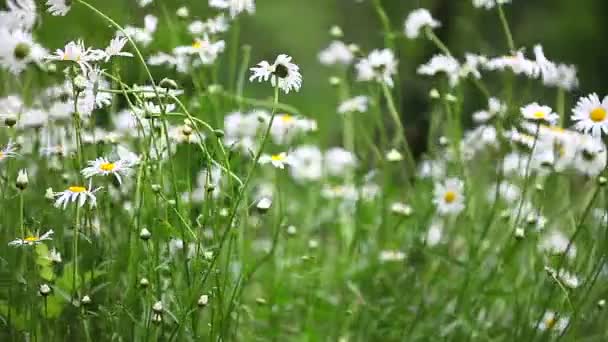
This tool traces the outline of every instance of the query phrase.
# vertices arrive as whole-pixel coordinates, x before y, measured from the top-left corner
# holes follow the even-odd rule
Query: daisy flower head
[[[0,162],[4,161],[4,160],[9,158],[13,158],[19,154],[16,153],[17,147],[17,146],[14,142],[9,141],[7,145],[0,149]]]
[[[555,124],[559,117],[557,114],[552,111],[551,107],[547,106],[542,106],[537,103],[531,103],[521,108],[521,112],[524,118],[531,121],[540,122],[547,122],[551,124]]]
[[[341,114],[352,113],[356,112],[363,113],[367,112],[369,103],[369,97],[360,95],[346,100],[341,103],[338,108],[338,113]]]
[[[318,58],[321,64],[326,65],[336,65],[334,64],[349,65],[354,58],[354,55],[350,48],[344,43],[340,41],[333,41],[327,48],[323,50],[318,54]]]
[[[440,22],[434,19],[431,14],[427,9],[421,8],[413,11],[409,14],[404,24],[405,34],[407,38],[412,39],[418,38],[422,29],[426,27],[432,29],[440,27]]]
[[[47,0],[46,3],[48,7],[47,11],[52,15],[55,16],[64,16],[68,13],[71,8],[71,6],[72,0]]]
[[[31,33],[22,29],[10,30],[4,28],[0,28],[0,40],[3,43],[0,47],[0,66],[5,68],[15,75],[19,74],[31,63],[39,64],[42,59],[47,53],[43,47],[42,47],[34,41]]]
[[[285,54],[279,54],[272,65],[267,61],[262,61],[255,67],[249,68],[252,72],[250,79],[250,81],[258,80],[260,82],[270,80],[273,87],[277,86],[287,94],[293,89],[297,92],[301,88],[302,80],[302,76],[299,71],[299,67],[295,64],[291,62],[292,58]]]
[[[488,10],[493,8],[498,5],[501,5],[511,3],[511,0],[473,0],[473,6],[477,8],[483,8]]]
[[[71,61],[78,64],[85,75],[92,69],[90,62],[99,61],[105,57],[105,52],[101,50],[94,50],[90,48],[86,48],[83,41],[81,40],[77,42],[72,41],[65,45],[64,49],[57,49],[55,54],[45,57],[49,60],[62,61]]]
[[[87,163],[89,166],[85,168],[81,171],[82,175],[86,178],[90,178],[97,175],[105,176],[109,175],[113,175],[121,185],[122,181],[121,175],[123,176],[129,174],[131,170],[131,164],[129,161],[120,159],[111,163],[106,157],[101,157]]]
[[[458,214],[465,208],[464,201],[465,200],[464,193],[464,184],[459,178],[448,178],[442,183],[436,183],[434,190],[434,198],[433,202],[437,207],[438,212],[443,215]]]
[[[52,240],[52,237],[54,233],[53,230],[48,231],[42,235],[30,235],[23,238],[18,238],[8,243],[9,246],[13,246],[17,247],[24,246],[31,246],[39,244],[43,241],[50,240]]]
[[[270,155],[266,154],[262,155],[259,159],[259,163],[262,164],[266,164],[270,163],[275,167],[280,169],[284,169],[286,165],[290,165],[292,161],[290,156],[286,153],[284,152],[280,152],[282,153]]]
[[[360,60],[355,66],[357,73],[357,80],[362,81],[374,81],[388,85],[390,87],[394,86],[393,78],[391,77],[397,73],[397,67],[398,63],[393,52],[389,49],[385,49],[381,50],[373,50],[367,57]]]
[[[601,140],[588,136],[581,136],[578,145],[578,150],[573,162],[574,168],[580,172],[581,174],[593,177],[599,175],[606,167],[606,153],[607,155],[606,147]]]
[[[421,75],[433,76],[439,73],[445,73],[448,78],[450,86],[453,87],[457,85],[460,77],[460,73],[461,67],[459,62],[453,56],[439,54],[434,56],[425,64],[419,66],[417,73]]]
[[[121,52],[128,40],[126,36],[117,36],[110,40],[109,46],[105,50],[105,62],[109,61],[110,58],[114,56],[133,57],[133,54],[126,52]]]
[[[100,187],[93,189],[90,182],[88,190],[86,187],[77,185],[68,187],[66,190],[53,194],[56,198],[54,206],[58,208],[66,209],[68,204],[71,202],[77,203],[78,206],[81,207],[88,202],[90,207],[92,208],[96,206],[96,200],[95,193],[102,189]]]
[[[553,332],[557,334],[561,334],[567,327],[569,323],[569,317],[558,316],[558,314],[552,311],[546,311],[543,316],[537,327],[540,331],[549,331]]]
[[[575,129],[584,133],[587,134],[591,133],[592,136],[597,138],[601,137],[602,133],[608,134],[608,95],[601,100],[597,94],[593,93],[586,97],[580,98],[574,109],[572,110],[573,114],[570,118],[576,122],[574,126]]]
[[[244,12],[251,14],[255,13],[255,4],[254,0],[209,0],[209,6],[214,8],[223,9],[228,9],[232,18],[234,18],[241,13]]]

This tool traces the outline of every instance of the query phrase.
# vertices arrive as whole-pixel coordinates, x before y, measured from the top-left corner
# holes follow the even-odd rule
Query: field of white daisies
[[[389,13],[381,0],[351,1],[353,6],[368,5],[371,19],[378,23],[372,48],[349,39],[348,27],[327,26],[326,45],[315,47],[316,67],[300,68],[298,54],[283,50],[281,42],[263,37],[249,45],[240,22],[259,20],[263,0],[208,0],[205,11],[193,11],[194,2],[132,1],[139,14],[130,22],[111,16],[107,2],[94,0],[6,0],[0,6],[0,298],[0,341],[607,341],[608,253],[608,186],[606,138],[608,131],[608,96],[578,91],[586,81],[578,76],[576,61],[554,61],[542,44],[519,46],[510,21],[511,10],[526,0],[458,0],[496,27],[502,39],[491,41],[493,56],[476,50],[460,55],[436,33],[444,26],[431,9],[419,8],[403,13]],[[306,88],[309,74],[331,86],[324,98],[331,112],[312,113],[307,102],[297,100]],[[431,58],[405,75],[399,67],[411,62],[401,46],[422,45]],[[428,112],[418,113],[402,103],[409,97],[428,104]],[[49,21],[61,27],[51,44],[42,39]],[[412,131],[411,123],[422,116],[429,124],[425,133]],[[87,43],[80,30],[104,37],[102,46]],[[411,94],[403,86],[404,79],[423,90]],[[86,25],[70,25],[75,14],[85,18]]]

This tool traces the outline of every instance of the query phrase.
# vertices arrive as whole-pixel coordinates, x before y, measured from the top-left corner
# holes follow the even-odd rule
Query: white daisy
[[[537,328],[542,331],[550,331],[556,334],[561,334],[567,327],[569,323],[569,317],[559,316],[555,312],[551,311],[546,311],[540,321]]]
[[[290,156],[289,156],[284,152],[280,152],[282,153],[272,155],[264,154],[259,158],[259,163],[261,164],[265,164],[270,163],[275,167],[280,169],[284,169],[285,165],[290,165],[292,160]]]
[[[573,162],[574,168],[583,174],[591,177],[599,175],[606,167],[606,153],[607,155],[606,147],[601,140],[587,136],[581,136],[580,139],[577,152]]]
[[[542,122],[542,121],[550,123],[555,124],[559,118],[557,114],[552,111],[551,107],[547,106],[542,106],[537,103],[531,103],[521,108],[521,112],[524,118],[531,121]]]
[[[397,67],[398,63],[392,51],[388,49],[384,49],[382,50],[373,50],[367,57],[362,59],[355,65],[357,72],[357,80],[362,81],[375,81],[380,83],[384,83],[390,87],[393,87],[394,83],[391,77],[397,73]]]
[[[105,51],[93,49],[84,47],[84,42],[81,40],[77,42],[71,41],[63,49],[57,49],[54,55],[47,56],[46,59],[60,61],[71,61],[77,63],[80,67],[84,75],[86,75],[88,71],[92,69],[90,62],[99,61],[105,57]]]
[[[601,101],[597,94],[593,93],[586,97],[581,97],[572,112],[574,112],[570,119],[576,122],[574,128],[586,134],[592,133],[591,135],[598,138],[603,134],[601,133],[608,134],[608,96],[604,97]]]
[[[456,214],[460,213],[465,207],[464,202],[465,198],[464,193],[464,184],[460,179],[454,178],[448,178],[442,183],[435,183],[433,203],[437,206],[438,212],[443,215]]]
[[[132,164],[129,161],[120,159],[111,163],[106,157],[101,157],[87,163],[89,166],[85,168],[81,171],[82,175],[86,178],[90,178],[97,175],[105,176],[110,175],[114,175],[120,184],[122,184],[122,180],[121,175],[126,175],[130,173]]]
[[[356,112],[363,113],[367,112],[369,103],[369,98],[366,96],[357,96],[346,100],[341,103],[338,108],[338,113],[343,114]]]
[[[53,230],[48,231],[42,235],[35,235],[37,236],[32,235],[22,238],[18,238],[8,243],[9,246],[17,246],[15,247],[24,246],[31,246],[39,244],[43,241],[50,240],[52,240],[52,237],[54,233]]]
[[[325,166],[325,171],[331,176],[343,176],[348,172],[354,169],[357,165],[357,159],[355,155],[351,152],[340,147],[335,147],[326,151],[324,156]]]
[[[519,75],[523,74],[531,78],[536,78],[540,75],[541,71],[539,66],[536,61],[530,60],[526,58],[522,51],[518,51],[512,55],[494,58],[488,61],[484,66],[489,70],[498,70],[502,71],[507,69],[511,69],[515,74]]]
[[[31,33],[20,29],[10,31],[2,28],[0,28],[0,40],[3,44],[0,47],[0,65],[4,67],[14,74],[20,74],[31,62],[40,65],[42,60],[47,53],[45,49],[34,41]]]
[[[16,157],[18,154],[16,153],[17,149],[17,145],[13,142],[9,141],[7,145],[0,149],[0,162],[4,161],[5,159],[12,158]]]
[[[110,42],[109,46],[105,50],[105,61],[107,62],[111,57],[116,56],[133,57],[133,54],[126,52],[121,52],[128,40],[125,36],[115,36]]]
[[[56,200],[54,204],[56,208],[62,207],[62,209],[66,209],[68,204],[71,202],[75,202],[80,208],[88,201],[91,208],[96,206],[96,200],[95,193],[101,189],[101,187],[96,188],[92,190],[91,183],[89,183],[89,188],[82,186],[70,186],[64,191],[55,193]]]
[[[328,47],[320,52],[318,56],[320,63],[326,65],[333,65],[337,64],[348,65],[353,61],[354,57],[353,53],[346,44],[340,41],[332,41]]]
[[[295,64],[291,62],[292,58],[285,54],[279,54],[272,65],[265,60],[257,64],[257,67],[249,68],[252,72],[250,79],[250,81],[258,80],[260,82],[270,80],[273,87],[277,86],[281,89],[287,94],[292,90],[299,91],[302,83],[302,77],[299,71],[299,67]]]
[[[234,18],[241,13],[244,12],[251,14],[255,13],[255,5],[254,0],[209,0],[209,6],[220,9],[228,9],[232,18]]]
[[[417,70],[417,74],[424,75],[433,76],[439,73],[445,73],[448,78],[450,86],[453,87],[458,84],[460,76],[460,64],[454,57],[446,55],[439,54],[432,57],[430,61],[425,64],[421,65]]]
[[[498,5],[506,4],[511,3],[511,0],[473,0],[473,6],[477,8],[491,9]]]
[[[428,27],[433,29],[441,26],[440,22],[434,19],[431,14],[427,9],[421,8],[413,11],[409,14],[405,22],[404,26],[405,30],[405,35],[410,39],[414,39],[419,37],[420,32],[424,27]]]
[[[69,11],[70,10],[72,1],[70,0],[47,0],[46,3],[48,7],[47,11],[54,16],[65,16]]]
[[[190,55],[195,54],[199,56],[201,61],[204,65],[209,65],[213,64],[219,55],[219,54],[223,52],[225,48],[225,42],[222,40],[213,43],[205,33],[202,39],[196,38],[191,46],[178,46],[173,50],[175,54],[179,56],[179,55],[184,53]]]
[[[290,154],[290,174],[297,182],[315,181],[320,179],[323,175],[323,154],[316,145],[301,145],[294,149]]]

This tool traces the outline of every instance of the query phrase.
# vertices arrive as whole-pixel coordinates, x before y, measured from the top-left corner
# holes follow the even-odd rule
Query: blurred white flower
[[[396,74],[398,62],[395,58],[394,53],[388,49],[381,50],[373,50],[367,57],[360,60],[355,66],[357,73],[357,81],[374,81],[388,85],[390,87],[394,87],[392,76]]]
[[[8,243],[9,246],[17,246],[15,247],[24,246],[32,246],[41,243],[42,241],[51,240],[54,233],[54,230],[50,230],[48,231],[42,235],[35,235],[37,236],[31,235],[26,237],[20,238],[18,238]]]
[[[255,13],[255,4],[254,0],[209,0],[209,6],[214,8],[223,9],[228,9],[232,18],[234,18],[241,13],[244,12],[251,14]]]
[[[440,27],[440,22],[434,19],[431,14],[428,10],[423,8],[419,8],[409,13],[408,17],[406,19],[404,24],[405,34],[407,38],[412,39],[418,38],[422,29],[426,27],[432,29]]]
[[[356,112],[363,113],[367,112],[369,104],[369,98],[366,96],[356,96],[346,100],[341,103],[338,108],[338,113],[343,114]]]
[[[352,52],[347,45],[340,41],[332,41],[328,47],[320,52],[318,56],[320,63],[326,65],[333,65],[337,64],[348,65],[353,61],[354,57]]]
[[[55,16],[65,16],[69,11],[70,10],[72,1],[70,0],[46,0],[46,4],[48,7],[47,11],[51,14]]]

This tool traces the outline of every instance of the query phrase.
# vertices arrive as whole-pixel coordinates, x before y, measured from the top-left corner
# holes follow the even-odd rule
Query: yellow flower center
[[[109,172],[114,171],[114,170],[116,166],[114,163],[104,163],[100,165],[100,169],[103,171]]]
[[[284,155],[280,154],[275,154],[277,155],[272,155],[271,158],[272,161],[281,161],[285,158]]]
[[[288,114],[284,114],[286,115],[281,116],[281,121],[285,123],[290,123],[294,121],[294,117]]]
[[[203,45],[203,43],[199,40],[197,40],[192,43],[192,47],[195,49],[201,49]]]
[[[599,107],[591,111],[590,115],[590,119],[595,122],[600,122],[604,121],[608,113],[607,112],[604,108]]]
[[[556,323],[556,320],[554,316],[551,316],[545,320],[545,325],[547,329],[553,329]]]
[[[544,119],[546,117],[546,113],[541,111],[538,111],[533,114],[533,116],[534,118],[539,119]]]
[[[38,237],[30,236],[27,237],[23,239],[23,240],[27,242],[35,242],[39,240]]]
[[[81,186],[71,186],[67,189],[71,192],[77,193],[81,193],[86,191],[86,188]]]
[[[447,191],[444,195],[444,201],[447,203],[451,203],[455,201],[457,197],[457,196],[456,192],[452,191]]]
[[[4,157],[4,152],[2,151],[0,151],[0,159]]]

